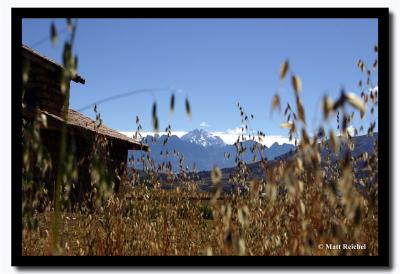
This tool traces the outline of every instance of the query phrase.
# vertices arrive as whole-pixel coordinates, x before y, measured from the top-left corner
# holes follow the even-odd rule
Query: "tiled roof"
[[[74,110],[69,109],[68,114],[68,120],[67,124],[70,126],[81,128],[92,132],[96,132],[96,126],[96,122],[88,117]],[[147,150],[149,146],[142,144],[136,140],[107,127],[103,123],[97,130],[99,134],[132,144],[135,149]],[[41,110],[41,113],[46,115],[46,116],[59,122],[65,121],[60,117],[50,112]],[[33,118],[34,112],[32,109],[24,108],[22,113],[26,116]]]

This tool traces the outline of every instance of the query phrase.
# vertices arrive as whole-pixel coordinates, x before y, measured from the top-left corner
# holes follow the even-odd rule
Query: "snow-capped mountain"
[[[235,145],[225,144],[221,138],[201,129],[196,129],[180,137],[173,135],[168,138],[164,135],[153,137],[149,135],[144,137],[143,141],[150,146],[150,158],[154,160],[155,164],[159,165],[163,163],[170,162],[174,171],[179,171],[180,167],[180,162],[178,157],[174,156],[174,151],[179,152],[183,157],[183,165],[190,169],[195,165],[198,170],[210,170],[215,166],[219,166],[220,168],[233,167],[236,165],[236,158],[237,150]],[[256,142],[251,140],[241,142],[243,150],[240,158],[247,163],[261,160],[260,155],[252,152],[252,148]],[[282,144],[274,143],[270,148],[266,148],[265,155],[268,159],[273,159],[277,156],[287,153],[295,147],[290,144]],[[137,160],[143,155],[145,156],[147,152],[139,151],[129,151],[128,159],[133,156]],[[135,167],[141,169],[142,165],[137,161]]]
[[[181,137],[181,140],[187,141],[191,143],[202,145],[203,147],[218,146],[222,146],[226,145],[223,140],[219,137],[213,135],[205,130],[201,129],[196,129],[194,130],[189,132]]]

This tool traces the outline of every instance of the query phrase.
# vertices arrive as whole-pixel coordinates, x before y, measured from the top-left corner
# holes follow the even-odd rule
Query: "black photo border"
[[[389,8],[383,8],[11,8],[12,35],[11,39],[12,59],[12,158],[12,215],[11,240],[12,246],[11,266],[118,266],[159,267],[166,266],[185,267],[297,267],[295,266],[338,267],[348,266],[367,267],[373,266],[389,267],[391,263],[390,256],[390,212],[389,193],[391,185],[390,178],[390,105],[391,93],[389,79]],[[38,256],[22,256],[21,177],[22,156],[21,151],[21,69],[22,18],[69,18],[75,18],[378,18],[378,24],[379,98],[378,108],[379,152],[379,190],[378,197],[379,215],[378,256],[314,256],[232,257],[216,256],[206,257],[202,256],[188,257],[178,256],[140,257],[105,257],[87,256],[81,257],[55,256],[51,258]]]

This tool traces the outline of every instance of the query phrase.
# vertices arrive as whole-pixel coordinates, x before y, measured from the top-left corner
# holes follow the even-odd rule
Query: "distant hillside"
[[[352,156],[355,157],[359,157],[363,152],[372,153],[374,149],[374,144],[378,139],[378,133],[376,132],[371,136],[367,135],[357,136],[352,137],[352,141],[354,144],[354,149],[352,152]],[[327,148],[324,148],[321,152],[321,157],[323,158],[327,156],[327,155],[331,156],[332,159],[336,159],[343,157],[346,151],[346,145],[342,144],[339,155],[337,156],[333,153],[331,149]],[[282,159],[284,160],[292,157],[293,155],[294,154],[289,152],[281,155],[276,159]]]
[[[374,144],[378,139],[378,133],[374,133],[372,137],[367,135],[353,137],[352,140],[354,144],[354,149],[352,152],[352,156],[355,158],[360,157],[362,153],[366,152],[370,154],[374,153]],[[237,171],[237,167],[233,167],[229,168],[222,168],[221,171],[222,173],[223,189],[226,193],[232,191],[232,186],[231,182],[229,178]],[[256,179],[265,178],[265,174],[260,162],[252,163],[246,165],[249,170],[250,176],[248,179],[258,178]],[[205,191],[211,191],[212,188],[211,175],[209,171],[198,172],[199,181],[201,181],[200,190]],[[332,164],[337,164],[337,160],[344,155],[345,151],[343,145],[339,157],[335,156],[335,154],[329,149],[323,149],[321,153],[322,162],[321,165],[323,166],[327,164],[323,160],[329,154],[330,158],[335,162]],[[280,161],[290,161],[293,157],[295,153],[294,148],[293,151],[289,152],[277,157],[273,160],[268,161],[268,166],[272,166],[276,164]],[[366,175],[362,168],[363,164],[361,161],[357,166],[353,166],[355,173],[357,177]]]

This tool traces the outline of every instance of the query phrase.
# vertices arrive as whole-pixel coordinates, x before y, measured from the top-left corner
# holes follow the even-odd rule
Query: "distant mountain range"
[[[351,153],[351,156],[355,158],[360,157],[365,152],[371,155],[375,153],[374,148],[375,142],[378,141],[378,133],[373,133],[372,136],[367,135],[351,137],[354,144],[354,149]],[[237,171],[237,167],[221,168],[223,188],[224,192],[229,193],[232,191],[232,183],[229,178],[233,174]],[[330,148],[325,148],[321,150],[322,166],[326,164],[324,161],[325,157],[329,155],[333,162],[329,164],[337,164],[338,159],[344,157],[347,147],[343,144],[338,156],[336,156]],[[197,173],[197,175],[202,183],[199,185],[200,191],[210,192],[212,189],[211,172],[207,171]],[[265,178],[264,170],[260,162],[247,164],[247,168],[250,170],[250,175],[249,179],[258,178],[256,179]],[[281,155],[275,158],[275,160],[267,162],[269,167],[275,165],[280,161],[290,161],[296,153],[294,148],[293,151]],[[360,162],[352,167],[357,178],[365,177],[367,172],[363,170],[364,162]]]
[[[225,144],[221,138],[213,135],[205,130],[201,129],[196,129],[184,135],[180,138],[174,135],[170,136],[169,139],[166,135],[158,136],[145,136],[143,142],[148,144],[150,148],[150,157],[159,166],[162,162],[166,163],[171,162],[173,171],[180,171],[180,166],[179,156],[173,152],[179,152],[183,157],[183,168],[188,167],[191,171],[194,166],[199,171],[211,170],[215,166],[222,168],[234,167],[236,164],[237,146]],[[242,153],[240,158],[247,163],[253,163],[261,160],[259,149],[262,145],[253,140],[248,140],[240,143],[238,147]],[[276,142],[270,147],[265,147],[265,157],[270,160],[289,152],[295,148],[292,144],[284,144],[280,145]],[[132,156],[136,159],[135,168],[142,169],[141,161],[137,161],[142,155],[146,157],[146,152],[140,151],[129,151],[128,158],[129,160]]]
[[[362,153],[366,152],[370,154],[374,152],[374,146],[376,141],[378,141],[378,133],[376,132],[371,135],[372,136],[367,135],[363,135],[357,136],[352,137],[352,141],[354,144],[354,148],[352,152],[351,151],[351,156],[356,158],[362,155]],[[345,143],[342,142],[340,150],[339,155],[337,155],[329,148],[323,148],[321,152],[321,158],[324,158],[329,155],[332,160],[337,160],[341,158],[345,155],[347,151],[347,147]],[[291,153],[287,153],[280,155],[277,159],[287,160],[293,156]]]
[[[205,146],[192,142],[182,140],[176,136],[171,136],[169,141],[167,142],[166,147],[177,146],[182,150],[186,152],[187,157],[185,162],[196,161],[197,166],[202,166],[208,167],[203,169],[197,168],[201,172],[188,174],[198,183],[199,191],[204,192],[210,192],[212,189],[211,174],[210,170],[214,164],[221,168],[223,193],[231,193],[233,189],[233,184],[230,177],[238,171],[238,168],[232,159],[221,160],[219,156],[227,151],[237,150],[233,145],[210,145]],[[271,147],[266,149],[266,153],[269,157],[268,166],[273,166],[277,164],[281,161],[291,161],[296,153],[296,149],[293,145],[287,144],[280,145],[275,142]],[[378,138],[378,133],[375,133],[371,136],[367,135],[351,137],[355,147],[351,153],[354,158],[360,157],[365,152],[371,155],[375,153],[374,146]],[[246,150],[241,158],[246,161],[249,172],[249,180],[256,178],[258,179],[265,178],[264,170],[258,157],[255,163],[251,158],[251,152]],[[338,155],[334,154],[330,147],[321,149],[321,167],[327,164],[332,165],[339,165],[338,159],[343,157],[346,153],[347,147],[343,144]],[[161,163],[164,159],[156,154],[161,151],[165,151],[166,148],[160,150],[167,136],[155,137],[155,143],[149,146],[152,148],[151,156]],[[354,172],[356,177],[361,178],[366,176],[368,171],[364,170],[365,160],[353,165]],[[158,173],[159,178],[164,182],[169,181],[161,186],[168,189],[173,188],[180,184],[178,179],[172,182],[162,173]],[[250,151],[252,143],[254,146],[254,141],[246,141],[242,143],[243,149],[247,147]],[[332,162],[328,163],[324,162],[327,155],[329,155]],[[174,164],[174,169],[178,167],[177,160],[171,160]],[[140,174],[145,177],[147,175],[139,170]],[[280,154],[272,158],[273,153]],[[151,135],[145,138],[151,140]],[[288,151],[282,154],[280,151]],[[213,148],[216,151],[212,152]]]

